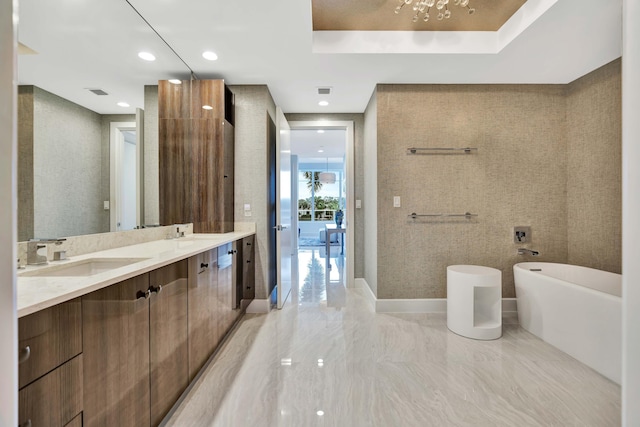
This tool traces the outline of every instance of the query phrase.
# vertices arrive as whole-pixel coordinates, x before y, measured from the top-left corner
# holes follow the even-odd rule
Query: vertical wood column
[[[175,86],[167,81],[159,81],[160,171],[160,222],[164,225],[177,223],[194,222],[194,232],[204,233],[233,231],[233,172],[234,152],[233,111],[232,93],[225,87],[223,80],[191,80]]]

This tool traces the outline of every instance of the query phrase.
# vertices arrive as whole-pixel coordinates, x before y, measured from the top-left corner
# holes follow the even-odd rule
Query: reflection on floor
[[[346,294],[344,273],[345,259],[340,252],[340,248],[332,248],[329,264],[326,263],[325,246],[317,247],[302,248],[299,250],[298,261],[299,270],[298,279],[298,293],[292,293],[292,302],[297,304],[316,303],[326,303],[326,307],[345,308],[346,300]]]
[[[375,314],[362,289],[344,289],[344,259],[333,253],[328,269],[323,247],[300,251],[299,286],[293,286],[291,299],[284,308],[265,315],[246,315],[168,422],[168,426],[258,426],[262,427],[279,426],[439,426],[620,426],[620,387],[558,350],[520,328],[514,316],[504,317],[503,338],[493,341],[479,341],[463,338],[447,330],[445,314]]]

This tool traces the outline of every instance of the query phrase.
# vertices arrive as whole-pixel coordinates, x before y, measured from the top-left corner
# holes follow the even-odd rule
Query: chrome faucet
[[[520,248],[517,250],[517,254],[520,255],[525,255],[538,256],[540,252],[524,248]]]
[[[51,238],[39,239],[35,238],[31,239],[27,242],[27,265],[44,265],[48,264],[48,257],[46,253],[42,255],[39,252],[39,250],[47,248],[47,244],[52,243],[59,245],[67,239],[62,238],[60,239],[49,239]]]

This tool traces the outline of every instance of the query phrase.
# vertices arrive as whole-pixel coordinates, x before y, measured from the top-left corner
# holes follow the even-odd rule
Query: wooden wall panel
[[[188,118],[190,113],[191,105],[190,101],[191,85],[191,81],[185,80],[179,85],[170,83],[168,80],[159,81],[158,88],[158,97],[159,101],[158,110],[158,119],[173,119]]]
[[[225,86],[223,80],[194,80],[192,83],[191,118],[196,119],[217,119],[224,118],[225,100]],[[203,109],[205,105],[212,107],[212,109]]]
[[[159,146],[159,185],[160,193],[159,197],[160,219],[160,225],[167,225],[193,222],[193,217],[191,192],[189,190],[192,186],[193,173],[191,145],[188,143],[191,139],[191,122],[187,119],[159,119],[159,137],[161,142]]]
[[[196,233],[221,233],[234,231],[234,204],[233,193],[234,131],[232,122],[225,121],[225,117],[233,118],[233,111],[225,111],[233,106],[233,95],[225,86],[223,80],[192,80],[190,84],[189,111],[184,108],[184,90],[171,86],[181,86],[162,81],[160,85],[159,101],[161,113],[159,122],[160,192],[160,223],[164,225],[193,222]],[[202,109],[205,104],[211,109]]]

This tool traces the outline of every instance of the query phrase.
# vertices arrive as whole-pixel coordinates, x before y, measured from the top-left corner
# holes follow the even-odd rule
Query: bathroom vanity
[[[38,268],[28,268],[18,274],[19,364],[19,426],[158,426],[209,359],[244,311],[254,294],[254,232],[234,232],[224,234],[196,234],[177,239],[153,241],[79,256]]]

